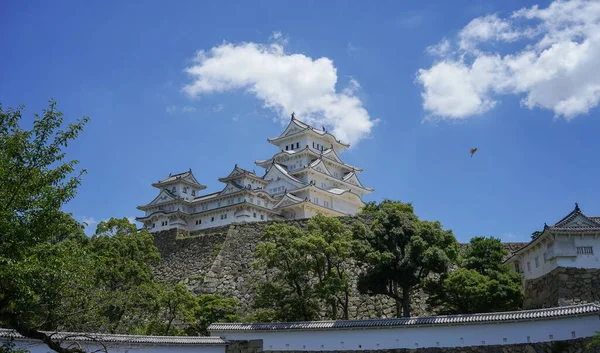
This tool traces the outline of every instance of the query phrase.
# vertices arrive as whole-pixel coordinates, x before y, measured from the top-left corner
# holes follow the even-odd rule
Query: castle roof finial
[[[292,112],[291,117],[292,120],[296,119],[295,118],[295,112]]]
[[[577,211],[581,210],[580,209],[577,202],[575,202],[575,210]]]

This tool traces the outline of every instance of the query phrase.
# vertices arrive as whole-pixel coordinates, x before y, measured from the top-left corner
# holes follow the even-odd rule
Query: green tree
[[[258,286],[255,298],[255,308],[270,310],[272,319],[276,321],[291,321],[314,320],[318,318],[319,304],[311,270],[311,264],[306,259],[306,244],[305,233],[296,227],[279,223],[266,226],[261,239],[261,243],[257,245],[255,252],[256,261],[254,265],[265,270],[267,281]]]
[[[600,332],[596,332],[596,333],[592,338],[590,342],[586,345],[586,350],[589,351],[596,347],[600,347]]]
[[[368,211],[376,217],[369,229],[359,222],[355,226],[354,233],[359,242],[356,248],[356,255],[360,262],[366,266],[366,271],[359,276],[358,285],[359,292],[371,295],[383,294],[395,300],[397,317],[403,316],[410,317],[410,302],[411,292],[415,287],[420,285],[431,275],[444,276],[455,259],[458,252],[458,243],[450,230],[443,230],[440,222],[432,222],[420,221],[414,214],[412,205],[394,201],[386,200],[377,205],[371,205]]]
[[[342,308],[342,319],[349,319],[350,277],[349,268],[352,255],[353,234],[339,219],[318,214],[308,221],[308,230],[305,234],[306,260],[311,266],[311,271],[318,282],[315,287],[318,297],[329,305],[329,317],[334,320],[338,319],[338,307]]]
[[[202,335],[207,336],[209,335],[208,328],[211,323],[224,322],[238,322],[241,318],[237,315],[238,307],[238,300],[235,298],[225,298],[215,294],[204,294],[199,296],[197,300],[198,304],[194,313],[194,324],[188,329],[189,335]]]
[[[40,330],[81,314],[76,310],[55,311],[56,308],[73,309],[78,300],[86,300],[79,295],[78,290],[88,288],[91,282],[88,275],[75,269],[91,264],[88,258],[77,252],[79,241],[68,237],[82,234],[82,228],[71,215],[62,211],[62,206],[74,197],[84,171],[75,172],[76,161],[65,161],[64,148],[77,137],[87,121],[87,117],[62,129],[63,117],[52,100],[49,106],[40,117],[36,113],[32,130],[25,130],[19,125],[24,107],[4,110],[0,104],[0,218],[0,323],[16,330],[24,336],[41,340],[54,350],[60,352],[76,352],[81,350],[77,348],[65,348]]]
[[[520,276],[502,263],[507,253],[500,240],[495,238],[476,237],[471,239],[469,246],[465,251],[459,268],[450,274],[448,278],[443,281],[442,289],[432,300],[443,305],[445,313],[451,314],[466,313],[476,313],[519,310],[523,299],[522,285]]]
[[[349,269],[352,259],[353,236],[351,231],[336,218],[319,215],[310,218],[306,231],[293,226],[277,224],[266,227],[255,254],[257,260],[256,265],[263,268],[270,280],[259,286],[254,305],[261,311],[254,313],[263,320],[289,321],[306,320],[315,320],[323,304],[326,308],[328,316],[333,319],[348,318],[349,304],[350,279]]]
[[[90,243],[90,251],[93,256],[95,264],[93,272],[95,290],[101,292],[104,296],[104,306],[98,315],[107,320],[106,325],[110,333],[123,332],[133,332],[141,327],[150,313],[156,310],[158,298],[156,293],[160,291],[160,286],[154,279],[154,275],[150,266],[158,263],[160,257],[152,235],[145,230],[137,231],[136,226],[126,218],[118,219],[112,218],[107,221],[100,222]]]
[[[197,298],[182,284],[177,284],[170,288],[161,286],[159,296],[159,309],[149,325],[146,333],[152,335],[183,335],[185,327],[191,325],[194,319],[194,313],[198,304]]]

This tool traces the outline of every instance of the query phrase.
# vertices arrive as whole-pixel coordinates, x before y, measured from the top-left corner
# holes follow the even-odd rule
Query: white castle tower
[[[339,158],[339,153],[350,146],[338,140],[324,129],[317,129],[296,119],[292,113],[291,121],[279,137],[268,139],[268,142],[278,147],[279,151],[271,159],[254,161],[257,165],[266,169],[265,175],[261,177],[236,165],[229,175],[218,180],[226,184],[222,190],[213,194],[199,195],[206,187],[197,181],[191,171],[173,175],[152,185],[160,191],[158,195],[152,202],[137,208],[145,212],[145,216],[135,218],[152,232],[173,228],[178,228],[191,231],[239,222],[265,221],[270,220],[308,218],[319,213],[328,216],[356,215],[364,205],[362,196],[371,193],[373,189],[364,187],[358,179],[357,174],[363,170],[346,164]]]

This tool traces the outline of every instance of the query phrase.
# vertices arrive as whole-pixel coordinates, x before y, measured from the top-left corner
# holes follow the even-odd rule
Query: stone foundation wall
[[[557,268],[542,277],[525,281],[524,286],[524,298],[523,309],[532,309],[571,305],[576,304],[590,302],[600,302],[600,269],[563,268]]]
[[[507,345],[474,346],[468,347],[442,348],[395,349],[393,350],[365,350],[359,352],[371,353],[584,353],[600,353],[600,346],[593,347],[589,350],[586,350],[586,346],[590,341],[589,337],[585,339],[576,339],[572,340],[523,344]],[[300,351],[262,351],[262,340],[254,341],[236,341],[231,343],[226,349],[226,353],[256,353],[260,352],[271,353],[316,353],[318,352]],[[359,351],[336,351],[332,353],[358,352]]]
[[[155,233],[155,243],[161,254],[161,262],[155,269],[157,277],[160,281],[175,282],[184,282],[194,293],[217,293],[238,298],[242,315],[248,314],[252,308],[255,286],[265,280],[265,274],[253,268],[254,252],[265,226],[273,224],[273,221],[262,222],[239,223],[199,231],[187,234],[176,229]],[[395,305],[390,298],[383,296],[372,297],[359,294],[356,288],[352,288],[349,315],[351,319],[394,317]],[[428,308],[426,294],[418,290],[412,295],[411,306],[411,314],[417,316],[436,314]],[[307,226],[307,219],[285,221],[302,229]],[[343,224],[349,225],[358,220],[358,217],[339,217]],[[522,243],[506,243],[507,249],[511,252],[523,245]],[[368,224],[373,220],[367,216],[359,219]],[[355,278],[360,270],[356,267],[353,271]],[[323,312],[323,319],[327,318]]]

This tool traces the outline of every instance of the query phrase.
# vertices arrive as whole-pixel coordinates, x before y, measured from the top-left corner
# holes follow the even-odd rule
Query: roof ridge
[[[304,321],[297,322],[275,323],[214,323],[209,326],[208,330],[280,330],[303,329],[346,328],[363,328],[387,326],[408,326],[441,324],[446,325],[454,323],[461,324],[469,323],[503,321],[530,320],[588,314],[596,313],[600,312],[600,305],[592,303],[567,306],[528,310],[486,313],[464,314],[433,316],[394,318],[386,319],[342,320]]]

